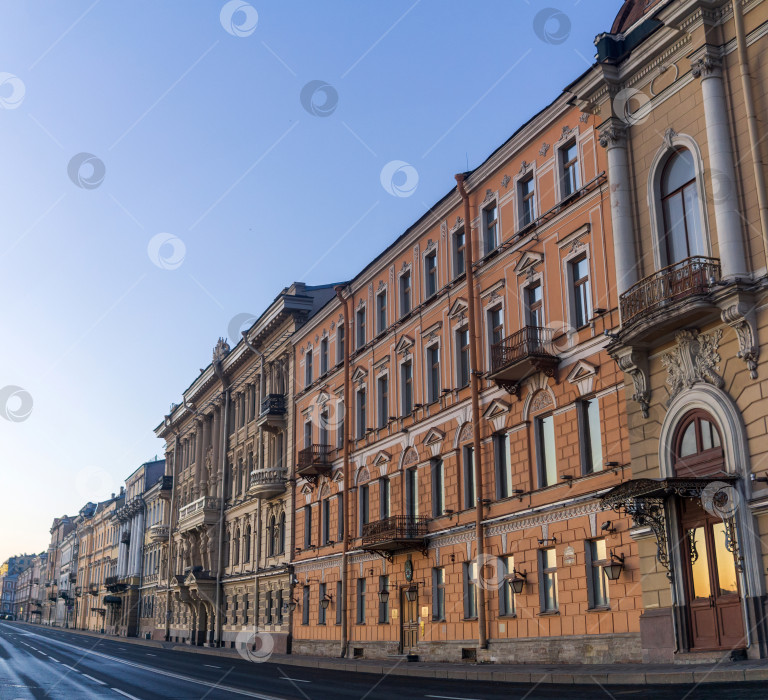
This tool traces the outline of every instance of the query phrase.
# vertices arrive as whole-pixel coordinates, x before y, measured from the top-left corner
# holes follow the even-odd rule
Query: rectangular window
[[[311,527],[312,523],[311,512],[311,506],[308,505],[303,508],[304,518],[304,549],[308,549],[312,545],[311,536]]]
[[[329,360],[328,353],[329,343],[328,338],[322,338],[320,345],[320,371],[321,375],[327,373],[329,368]]]
[[[321,539],[321,544],[327,544],[330,540],[330,498],[326,498],[321,501],[322,536]]]
[[[305,385],[308,386],[312,383],[313,377],[313,352],[310,350],[305,353]]]
[[[400,289],[400,316],[402,317],[411,312],[411,275],[409,271],[402,274],[399,279]]]
[[[489,343],[490,346],[498,345],[504,338],[503,315],[502,307],[495,307],[487,312],[488,323]]]
[[[604,567],[608,562],[609,558],[607,552],[605,539],[600,539],[586,542],[588,588],[589,600],[589,608],[609,607],[608,581]]]
[[[379,616],[378,623],[383,624],[388,623],[389,617],[389,602],[387,597],[386,601],[379,600]],[[385,591],[389,592],[389,578],[386,574],[379,576],[379,591]]]
[[[542,612],[553,612],[558,610],[558,590],[556,552],[555,548],[550,548],[539,550],[539,572],[540,604]]]
[[[592,312],[591,303],[591,298],[589,282],[589,270],[587,256],[581,256],[569,264],[572,287],[572,294],[573,324],[577,329],[588,324]]]
[[[425,288],[426,298],[428,299],[437,293],[437,260],[436,251],[434,251],[425,256],[425,260],[424,264],[425,270]]]
[[[525,288],[525,310],[526,324],[530,326],[539,327],[543,327],[544,323],[542,289],[541,283],[537,282],[530,285]]]
[[[459,388],[463,388],[469,385],[470,381],[470,376],[469,335],[468,328],[464,328],[456,331],[457,376]]]
[[[320,413],[319,438],[319,445],[329,445],[328,436],[329,414],[327,409],[323,409]],[[282,437],[282,434],[277,437]]]
[[[474,447],[471,445],[465,445],[462,450],[463,462],[463,474],[464,508],[467,509],[475,507],[475,493],[476,489],[475,480],[474,457]]]
[[[465,273],[465,234],[463,228],[453,235],[453,266],[454,278],[455,278]]]
[[[485,255],[487,255],[497,248],[499,243],[498,238],[498,208],[495,203],[483,210],[484,246]]]
[[[579,188],[578,159],[578,148],[575,141],[560,150],[562,194],[563,198],[567,197],[575,193]]]
[[[433,568],[432,573],[432,584],[433,588],[432,595],[432,617],[433,621],[441,621],[445,620],[445,572],[443,568]]]
[[[598,398],[584,399],[578,402],[579,413],[580,443],[582,463],[582,473],[589,474],[603,470],[603,463],[599,407]]]
[[[366,580],[360,577],[357,581],[356,612],[356,620],[357,624],[365,624],[365,602]]]
[[[341,625],[342,619],[342,582],[338,581],[336,585],[336,618],[335,625]]]
[[[366,315],[365,308],[362,308],[357,311],[356,316],[357,340],[356,346],[358,349],[364,346],[366,342],[366,332],[365,328],[366,320]]]
[[[343,415],[339,418],[339,422],[336,429],[336,440],[338,449],[343,449],[346,437],[345,426],[345,416]]]
[[[405,470],[405,483],[406,489],[405,496],[406,500],[405,504],[407,517],[414,520],[418,515],[418,478],[417,469],[414,467]]]
[[[433,345],[427,349],[427,367],[428,373],[427,377],[428,381],[428,403],[436,402],[440,396],[440,357],[438,345]]]
[[[540,488],[553,485],[557,482],[557,476],[554,425],[554,420],[552,415],[535,419],[534,426],[535,433],[536,457]]]
[[[505,433],[498,433],[493,435],[494,462],[496,481],[496,499],[509,498],[512,494],[511,478],[510,442],[509,435]]]
[[[402,407],[402,415],[407,416],[411,414],[413,410],[413,379],[412,364],[409,360],[401,365],[401,385]]]
[[[337,364],[343,362],[345,354],[345,329],[346,321],[342,321],[337,328],[336,342]]]
[[[524,228],[533,223],[536,218],[535,197],[534,179],[532,174],[519,182],[518,187],[518,201],[520,202],[519,223],[519,228]]]
[[[268,591],[266,595],[265,607],[266,621],[267,624],[272,624],[273,618],[273,602],[272,591]],[[235,610],[237,610],[237,600],[235,597]],[[236,620],[236,613],[235,618]]]
[[[379,480],[379,507],[380,519],[384,519],[390,517],[391,511],[391,496],[390,483],[389,479],[383,478]]]
[[[310,594],[310,586],[303,586],[302,605],[302,625],[309,625]]]
[[[367,430],[366,417],[366,393],[365,389],[359,389],[356,396],[357,400],[357,438],[359,439],[364,438]]]
[[[501,556],[499,565],[503,570],[498,573],[505,577],[500,590],[499,599],[499,616],[512,616],[516,614],[514,592],[510,583],[513,576],[514,566],[514,556]]]
[[[369,487],[367,484],[359,487],[359,536],[363,535],[364,528],[369,522],[370,514]]]
[[[387,326],[387,318],[386,314],[387,310],[387,295],[386,291],[383,291],[376,296],[377,330],[377,334],[383,333]]]
[[[477,617],[477,592],[476,588],[477,576],[477,562],[466,562],[462,564],[463,570],[464,608],[464,619],[473,619]]]
[[[326,583],[320,583],[318,587],[318,624],[322,625],[326,625],[326,609],[322,603],[326,595]]]
[[[276,608],[277,616],[277,623],[282,625],[283,621],[283,592],[281,588],[277,592]],[[246,597],[246,623],[247,621],[247,595]]]
[[[311,447],[312,441],[312,424],[310,420],[307,420],[304,424],[304,447],[306,448]]]
[[[445,510],[445,491],[444,468],[443,460],[439,458],[435,458],[430,461],[431,470],[432,492],[432,503],[433,517],[438,517],[442,516]]]
[[[378,378],[377,383],[377,397],[378,409],[377,424],[380,429],[384,427],[389,423],[388,389],[388,379],[387,374]]]
[[[339,493],[336,498],[337,506],[337,541],[343,541],[344,533],[344,509],[343,494]]]

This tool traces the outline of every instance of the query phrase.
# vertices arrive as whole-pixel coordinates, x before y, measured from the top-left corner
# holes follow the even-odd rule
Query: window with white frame
[[[425,256],[424,261],[425,289],[425,295],[428,300],[437,293],[438,284],[437,275],[437,255],[436,251],[432,251]]]
[[[377,294],[376,300],[377,334],[382,333],[387,327],[387,293],[385,289]]]
[[[364,306],[357,310],[356,317],[356,323],[357,341],[356,345],[358,349],[363,347],[366,343],[366,310]]]
[[[338,324],[336,336],[336,346],[337,364],[343,362],[345,354],[345,325],[346,321],[342,321]]]
[[[367,430],[366,415],[366,391],[364,387],[357,390],[356,399],[356,416],[357,438],[359,439],[364,438]]]
[[[454,278],[464,274],[466,268],[465,263],[466,259],[465,255],[466,251],[465,247],[466,243],[465,233],[463,227],[452,234],[453,270],[453,274]]]
[[[320,375],[327,373],[329,366],[328,354],[329,342],[327,337],[325,337],[321,340],[320,347]]]
[[[473,619],[477,618],[478,611],[477,606],[477,589],[476,589],[478,577],[477,562],[464,562],[462,566],[463,572],[464,608],[464,619]]]
[[[603,464],[599,406],[597,397],[589,399],[582,399],[577,402],[580,439],[580,445],[582,468],[582,473],[589,474],[603,470]]]
[[[511,585],[511,581],[514,575],[514,557],[510,555],[505,556],[501,556],[499,564],[504,577],[499,596],[499,616],[513,616],[516,614],[515,603],[515,596],[514,591]]]
[[[577,192],[580,186],[578,154],[578,146],[575,139],[564,146],[559,150],[561,187],[561,193],[563,199]]]
[[[537,327],[544,327],[544,322],[543,293],[541,281],[535,281],[524,288],[524,303],[525,319],[526,325]]]
[[[313,377],[313,352],[310,348],[305,354],[305,385],[308,386],[312,383]]]
[[[571,305],[573,316],[573,326],[578,329],[588,324],[592,314],[590,286],[589,281],[589,264],[586,254],[582,254],[568,263],[571,285],[572,301]]]
[[[432,512],[433,517],[438,517],[442,516],[445,510],[445,472],[444,463],[441,458],[437,457],[430,460],[430,465],[432,488]]]
[[[535,186],[533,173],[532,173],[518,181],[519,223],[519,228],[521,229],[535,222],[536,216]]]
[[[439,345],[435,344],[427,348],[427,391],[428,403],[436,402],[440,396],[440,358]]]
[[[408,416],[412,414],[414,405],[413,386],[413,368],[412,361],[409,360],[401,364],[400,370],[401,378],[402,416]]]
[[[501,343],[504,338],[504,331],[503,310],[501,306],[495,306],[487,311],[488,340],[490,348]]]
[[[388,379],[388,375],[385,374],[377,378],[377,428],[383,428],[389,423],[389,402]]]
[[[463,388],[469,385],[470,381],[470,364],[469,341],[469,332],[467,326],[456,331],[456,364],[458,388]]]
[[[545,613],[558,611],[558,582],[557,571],[556,548],[550,548],[539,550],[539,572],[540,606],[541,612]]]
[[[556,449],[553,415],[534,418],[534,424],[536,455],[536,460],[538,475],[538,482],[540,488],[557,484]]]
[[[400,297],[400,316],[403,317],[410,313],[412,308],[411,289],[411,274],[409,270],[400,275],[399,279]]]
[[[493,435],[494,465],[496,481],[496,499],[509,498],[512,494],[512,483],[509,434],[505,433],[497,433]]]
[[[482,210],[483,216],[484,251],[485,255],[489,254],[499,246],[498,206],[495,201]]]

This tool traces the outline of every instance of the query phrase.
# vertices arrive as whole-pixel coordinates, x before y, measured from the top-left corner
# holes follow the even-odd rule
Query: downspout
[[[167,569],[166,573],[167,577],[166,607],[165,634],[165,641],[170,641],[171,598],[171,570],[173,559],[173,517],[177,486],[176,462],[179,444],[179,434],[178,429],[175,432],[173,459],[171,471],[172,481],[171,497],[169,505],[168,523],[169,527]],[[168,429],[171,424],[170,416],[166,416],[165,424]]]
[[[761,228],[766,259],[768,264],[768,199],[762,159],[760,154],[757,116],[755,108],[748,61],[742,4],[741,0],[732,1],[739,67],[747,119],[751,157],[753,165]]]
[[[224,519],[224,507],[227,471],[226,459],[229,430],[228,431],[229,389],[221,361],[217,360],[213,365],[214,370],[222,384],[224,405],[223,418],[221,424],[220,474],[219,491],[220,507],[218,541],[218,561],[216,577],[215,614],[214,643],[215,648],[221,645],[221,574],[223,563],[223,541]]]
[[[464,185],[465,175],[461,173],[455,175],[458,191],[464,203],[464,215],[467,297],[470,346],[470,374],[473,434],[474,465],[476,488],[476,530],[477,564],[479,570],[484,563],[483,500],[483,484],[480,419],[479,388],[480,371],[479,367],[475,313],[475,297],[473,261],[473,244],[469,196]],[[478,644],[481,649],[487,649],[485,598],[485,590],[479,584],[476,588],[478,604]],[[481,572],[478,570],[478,580]]]
[[[351,331],[348,298],[343,295],[345,287],[340,285],[334,289],[337,296],[344,308],[344,321],[345,327],[344,340],[345,344],[344,361],[344,409],[343,464],[343,509],[342,532],[342,583],[341,600],[336,603],[342,606],[341,627],[340,658],[344,658],[347,654],[348,636],[348,608],[347,604],[348,592],[348,576],[347,565],[349,541],[348,535],[349,503],[349,458],[350,422],[347,408],[350,404],[350,394],[351,390],[350,373]]]

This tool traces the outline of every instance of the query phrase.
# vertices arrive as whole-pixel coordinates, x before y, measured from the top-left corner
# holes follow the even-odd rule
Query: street
[[[611,686],[489,683],[353,673],[340,677],[339,672],[294,666],[283,667],[278,663],[253,663],[245,660],[137,645],[111,638],[91,638],[58,629],[35,627],[2,621],[0,625],[0,700],[114,698],[126,697],[141,700],[162,699],[299,698],[371,698],[429,698],[447,700],[495,699],[584,698],[645,696],[660,700],[702,700],[712,698],[765,698],[765,688],[763,683],[743,683],[738,685],[708,684],[697,686]]]

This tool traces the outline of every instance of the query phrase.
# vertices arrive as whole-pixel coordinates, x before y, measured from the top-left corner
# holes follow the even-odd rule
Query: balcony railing
[[[362,548],[375,551],[390,552],[411,549],[425,545],[425,539],[428,533],[429,518],[422,516],[395,515],[363,525]]]
[[[155,542],[167,540],[169,535],[169,525],[155,525],[150,528],[149,534],[151,541]]]
[[[159,496],[165,499],[169,499],[172,491],[173,483],[173,479],[172,475],[163,475],[161,481]]]
[[[287,478],[288,473],[286,468],[280,467],[274,467],[272,468],[255,470],[251,472],[249,488],[249,492],[258,498],[270,498],[284,492],[286,488]]]
[[[88,588],[88,593],[91,594],[97,594],[99,590],[99,585],[96,583],[89,583]]]
[[[218,507],[218,498],[207,496],[196,500],[180,508],[179,515],[179,521],[180,523],[200,513],[204,513],[207,511],[215,511]]]
[[[547,327],[532,326],[528,325],[492,346],[491,351],[492,368],[489,378],[513,393],[517,393],[521,381],[535,371],[542,371],[548,376],[553,376],[558,362],[554,340],[554,329]]]
[[[286,412],[286,399],[284,394],[268,394],[261,404],[260,415],[272,414],[275,415],[284,415]]]
[[[300,476],[307,477],[307,476],[314,477],[327,472],[331,466],[331,462],[330,457],[331,449],[330,445],[324,444],[314,444],[303,449],[298,452],[297,467],[297,471]]]
[[[148,574],[144,575],[143,580],[144,583],[155,583],[157,582],[159,577],[157,573],[150,573],[152,574]]]
[[[721,267],[719,259],[700,256],[695,256],[665,267],[638,282],[620,296],[620,308],[622,325],[627,326],[646,316],[675,302],[697,295],[709,293],[710,281],[719,281],[721,276]]]

